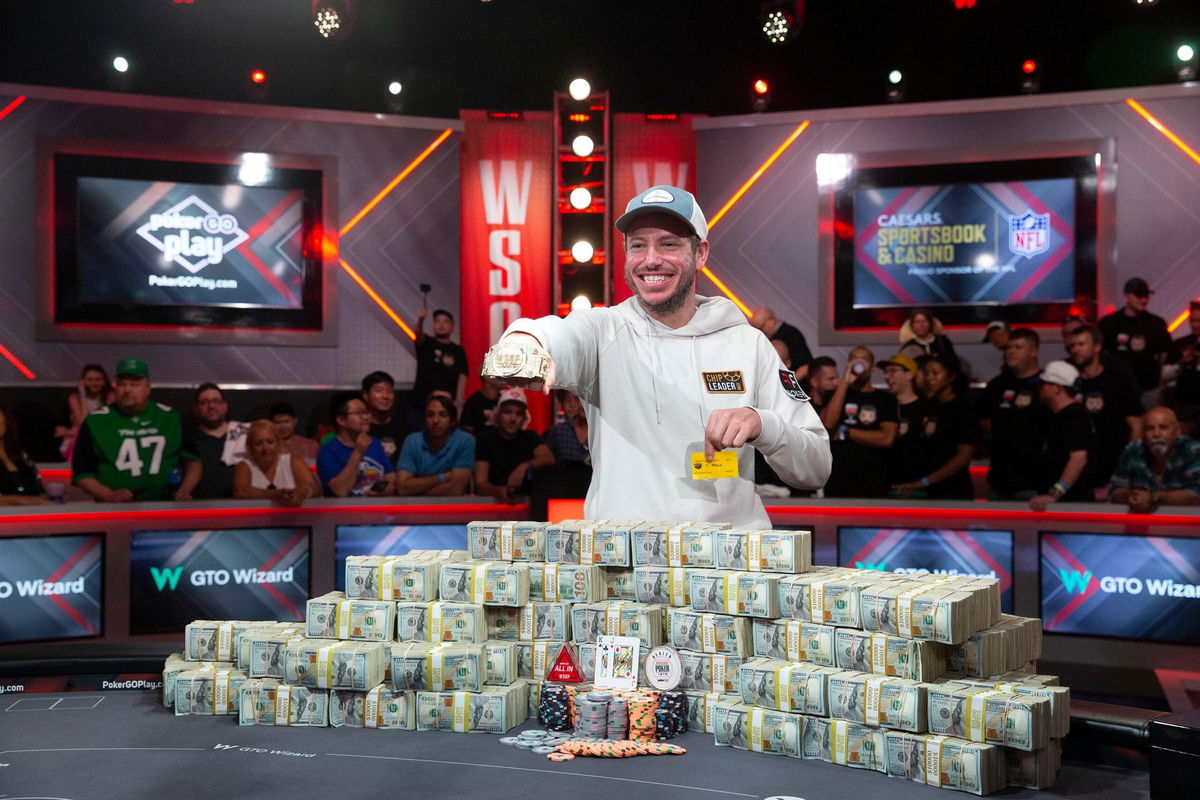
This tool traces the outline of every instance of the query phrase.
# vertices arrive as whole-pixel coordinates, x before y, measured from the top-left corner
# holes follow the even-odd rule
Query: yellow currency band
[[[470,728],[470,701],[471,693],[466,691],[457,691],[453,693],[453,723],[455,732],[464,733],[469,732]]]
[[[538,680],[545,676],[549,656],[548,647],[550,643],[545,641],[533,642],[532,654],[531,675],[536,675]]]
[[[233,624],[230,622],[220,622],[217,626],[217,647],[216,649],[217,661],[231,661],[233,657],[232,649],[233,629]]]
[[[513,556],[513,535],[515,526],[513,522],[502,522],[500,530],[500,556],[502,560],[512,560]]]
[[[710,670],[712,674],[712,686],[714,690],[725,691],[727,685],[728,665],[727,655],[710,655]]]
[[[472,599],[472,603],[481,604],[485,602],[487,580],[486,579],[487,570],[490,564],[484,563],[471,568],[470,577],[470,584]]]
[[[364,700],[363,726],[366,728],[378,728],[382,723],[382,716],[381,712],[382,708],[381,697],[382,685],[374,687],[368,691]]]
[[[881,720],[882,693],[884,684],[888,679],[884,677],[871,677],[866,679],[865,686],[865,703],[864,718],[868,726],[879,727]]]
[[[444,680],[444,651],[442,645],[438,645],[431,650],[427,656],[427,668],[429,676],[429,687],[435,691],[442,691],[446,688],[443,684]]]
[[[755,707],[750,710],[748,725],[748,734],[749,750],[756,752],[763,752],[763,742],[762,738],[763,730],[763,709]]]
[[[997,691],[1005,693],[1017,693],[1017,684],[1013,682],[1000,682],[994,684],[993,688]]]
[[[337,601],[335,609],[335,621],[337,632],[337,638],[345,640],[350,638],[350,625],[352,613],[351,608],[352,601],[348,600]]]
[[[281,685],[276,687],[275,691],[274,718],[274,725],[279,726],[288,726],[290,719],[290,706],[291,692],[289,687]]]
[[[775,706],[777,710],[786,711],[791,710],[791,696],[790,687],[793,673],[797,665],[787,665],[775,668]]]
[[[594,550],[595,540],[594,536],[595,530],[595,526],[582,526],[579,532],[580,541],[579,556],[581,565],[589,566],[595,563],[595,555]]]
[[[674,526],[667,529],[667,550],[668,566],[677,567],[683,566],[682,561],[682,533],[684,526]]]
[[[943,744],[948,737],[939,735],[925,738],[925,778],[927,784],[938,787],[942,786],[941,773],[941,760]]]
[[[716,653],[717,649],[716,636],[716,624],[714,615],[705,613],[700,615],[702,653]]]
[[[809,584],[809,608],[811,621],[821,623],[825,622],[824,591],[827,581],[816,580]]]
[[[981,742],[986,742],[986,711],[988,698],[1004,693],[992,690],[985,690],[971,693],[967,698],[966,738],[972,741]]]
[[[801,645],[801,622],[794,620],[790,620],[785,623],[785,644],[787,661],[798,661],[803,660],[803,651]]]
[[[738,614],[739,596],[738,588],[739,578],[739,574],[735,572],[721,577],[723,585],[723,596],[725,612],[730,615],[734,615]]]
[[[531,603],[523,606],[518,609],[518,641],[534,641],[533,631],[534,607]],[[496,613],[505,614],[509,613],[507,609],[501,609]]]
[[[316,687],[326,689],[331,688],[330,682],[333,671],[332,664],[334,651],[341,647],[341,643],[325,646],[318,649],[316,663]]]
[[[757,572],[762,570],[762,531],[750,531],[745,534],[747,550],[747,557],[746,561],[748,570]]]
[[[605,618],[605,635],[621,635],[621,626],[622,610],[624,605],[624,601],[616,601],[606,609]]]
[[[394,596],[394,568],[400,562],[400,558],[384,558],[378,568],[378,579],[377,584],[379,588],[378,599],[387,600],[397,599]]]
[[[213,676],[213,702],[212,706],[214,715],[221,713],[228,713],[230,706],[229,690],[230,680],[230,670],[226,669],[218,669]]]
[[[848,722],[843,720],[830,720],[831,758],[835,764],[846,765],[848,758]]]
[[[683,606],[688,605],[689,601],[688,594],[688,571],[684,568],[668,567],[669,585],[669,599],[672,606]]]
[[[887,643],[888,638],[886,634],[871,632],[870,637],[871,671],[876,674],[887,675]]]
[[[427,609],[428,613],[428,631],[429,641],[438,642],[442,641],[443,631],[443,601],[430,602]]]

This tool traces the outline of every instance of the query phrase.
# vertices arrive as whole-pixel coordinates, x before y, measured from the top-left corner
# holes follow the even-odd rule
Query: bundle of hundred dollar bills
[[[331,727],[352,727],[386,729],[411,730],[415,729],[415,693],[411,691],[395,690],[385,685],[372,687],[368,692],[340,690],[330,691],[329,719]]]
[[[566,564],[597,565],[608,567],[630,567],[630,539],[636,523],[613,521],[566,520],[549,526],[546,530],[546,561],[550,563]]]
[[[398,556],[365,555],[347,557],[345,569],[346,596],[351,599],[414,601],[429,601],[437,599],[439,574],[442,564],[467,560],[467,552],[459,550],[417,550]]]
[[[391,687],[396,690],[481,691],[484,684],[486,665],[484,644],[437,644],[425,642],[391,644],[390,648],[391,670]]]
[[[1006,782],[1005,761],[1001,749],[988,745],[945,736],[916,734],[888,730],[884,735],[884,751],[886,772],[889,776],[912,780],[923,784],[981,795],[986,795],[1004,788]]]
[[[242,683],[238,694],[239,724],[243,726],[254,726],[258,725],[300,727],[326,727],[329,723],[329,691],[282,684],[274,678],[251,678]]]
[[[741,572],[724,570],[692,569],[688,571],[690,607],[696,611],[765,618],[779,617],[778,594],[779,579],[776,575],[758,572]]]
[[[383,682],[387,657],[386,645],[379,642],[344,641],[325,639],[302,639],[283,646],[283,679],[287,684],[326,689],[346,689],[364,691]]]
[[[317,638],[380,642],[390,642],[395,639],[395,626],[396,602],[386,600],[348,599],[343,592],[330,592],[324,595],[308,600],[306,606],[306,635],[310,638]]]
[[[1022,664],[1035,660],[1041,653],[1042,631],[1041,620],[1002,614],[998,623],[975,634],[962,643],[951,647],[948,652],[948,670],[967,676],[981,678],[1014,670]]]
[[[305,638],[305,630],[302,625],[291,623],[275,623],[246,629],[237,638],[237,666],[251,678],[282,678],[282,654],[280,648],[296,639]]]
[[[598,566],[589,566],[538,562],[529,564],[530,599],[534,601],[580,603],[596,602],[606,599],[608,592],[607,578],[605,570]]]
[[[195,715],[221,715],[238,713],[237,700],[238,689],[246,680],[246,675],[239,670],[226,668],[202,668],[182,672],[174,677],[174,711],[176,716]]]
[[[649,522],[639,524],[632,529],[631,552],[633,566],[683,566],[713,568],[717,567],[716,553],[717,549],[716,538],[717,531],[730,529],[728,524],[701,522],[684,523],[666,522]]]
[[[604,601],[592,604],[575,604],[572,608],[571,629],[573,633],[572,641],[578,643],[595,642],[598,636],[605,635],[637,637],[645,649],[662,644],[663,637],[662,607],[658,605],[624,601]]]
[[[470,558],[477,560],[539,562],[546,561],[546,537],[547,523],[530,521],[475,521],[467,524],[467,536]]]
[[[667,610],[669,618],[668,629],[669,644],[677,649],[738,656],[743,659],[752,652],[753,643],[750,634],[751,628],[749,619],[732,615],[698,612],[691,609],[671,608]]]
[[[652,566],[641,566],[633,568],[633,599],[639,602],[656,604],[673,607],[685,607],[690,605],[691,599],[689,575],[696,570],[680,567]]]
[[[861,724],[839,719],[808,717],[802,740],[802,758],[815,759],[854,768],[886,772],[886,761],[884,757],[884,731]]]
[[[396,604],[397,638],[403,642],[425,641],[434,642],[480,643],[487,638],[487,622],[484,606],[480,604],[435,601],[428,603],[411,603],[401,602]]]
[[[183,653],[174,653],[167,656],[163,672],[162,702],[165,708],[174,708],[175,696],[175,680],[182,672],[203,670],[211,671],[218,670],[232,670],[236,668],[235,664],[228,662],[202,661],[190,661],[186,659]]]
[[[827,699],[829,695],[829,683],[834,677],[843,673],[834,668],[762,658],[752,658],[742,663],[735,675],[736,689],[743,703],[784,711],[820,716],[827,716],[831,713]]]
[[[530,596],[529,564],[498,561],[467,561],[443,565],[439,577],[439,598],[444,601],[480,604],[492,606],[522,606],[529,602]]]
[[[717,701],[713,717],[714,744],[767,754],[801,758],[801,741],[806,725],[812,724],[814,719],[782,711],[751,706],[735,699]]]
[[[235,662],[238,654],[235,638],[250,628],[275,623],[270,620],[253,621],[235,620],[220,621],[216,620],[195,620],[185,626],[185,658],[190,661],[212,661]]]
[[[513,643],[516,649],[517,673],[518,677],[539,680],[543,679],[556,656],[564,643],[560,641],[541,641],[527,642],[519,641]]]
[[[788,573],[803,573],[811,568],[812,534],[808,531],[762,530],[728,530],[717,533],[717,568],[757,572]]]
[[[1051,721],[1050,699],[1044,697],[1003,692],[981,687],[969,687],[950,683],[929,686],[927,698],[929,733],[950,736],[1027,751],[1045,748],[1050,737]]]
[[[566,602],[551,602],[533,601],[519,608],[497,607],[489,607],[486,611],[490,638],[502,640],[519,640],[524,641],[547,640],[565,640],[570,638],[571,608],[573,604]]]
[[[417,691],[415,726],[418,731],[451,731],[461,733],[479,733],[502,734],[528,719],[529,697],[528,681],[519,680],[507,686],[486,688],[479,692],[458,691],[452,692]]]
[[[738,691],[738,672],[743,660],[735,655],[714,654],[680,650],[679,655],[681,660],[682,672],[680,689],[702,692],[714,692],[722,693]]]

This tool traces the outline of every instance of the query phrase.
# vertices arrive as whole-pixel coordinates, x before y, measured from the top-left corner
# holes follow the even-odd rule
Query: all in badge
[[[1009,216],[1009,248],[1014,255],[1030,258],[1049,249],[1049,213],[1041,214],[1035,214],[1028,209],[1022,216]]]
[[[779,375],[784,391],[792,398],[799,401],[806,401],[810,399],[803,390],[793,371],[785,369],[780,369]]]

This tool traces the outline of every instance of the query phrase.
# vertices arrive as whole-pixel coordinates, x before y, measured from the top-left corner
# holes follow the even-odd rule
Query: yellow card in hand
[[[716,451],[711,462],[706,461],[704,452],[693,453],[691,457],[692,467],[691,479],[698,480],[738,477],[738,454],[736,450]]]

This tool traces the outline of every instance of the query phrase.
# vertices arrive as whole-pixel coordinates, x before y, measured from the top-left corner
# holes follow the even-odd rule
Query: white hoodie
[[[727,299],[697,296],[697,312],[687,324],[674,330],[649,317],[634,297],[614,307],[574,311],[566,318],[518,319],[504,333],[524,332],[538,338],[554,360],[557,372],[555,386],[573,391],[583,403],[589,425],[589,446],[595,470],[584,507],[587,519],[630,519],[732,522],[735,527],[770,528],[770,522],[753,483],[753,453],[748,445],[738,450],[739,478],[692,480],[691,453],[704,453],[704,432],[712,410],[752,406],[762,419],[762,434],[751,442],[784,481],[799,488],[823,487],[832,466],[827,431],[764,335]]]

